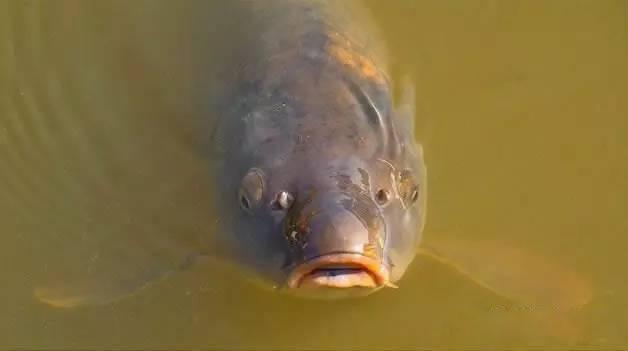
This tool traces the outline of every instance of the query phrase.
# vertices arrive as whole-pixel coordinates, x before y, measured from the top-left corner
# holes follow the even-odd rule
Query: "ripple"
[[[0,203],[27,225],[32,239],[44,242],[49,250],[48,260],[63,259],[68,263],[59,263],[79,272],[97,271],[114,276],[126,271],[143,269],[176,262],[194,250],[199,251],[209,228],[208,199],[209,185],[204,176],[205,163],[190,146],[185,129],[188,97],[186,74],[172,76],[163,69],[177,60],[152,59],[150,45],[158,47],[158,43],[135,42],[139,29],[129,26],[134,17],[100,17],[98,6],[82,7],[82,2],[4,2],[0,27],[3,78],[0,130],[0,179],[4,185],[0,190]]]

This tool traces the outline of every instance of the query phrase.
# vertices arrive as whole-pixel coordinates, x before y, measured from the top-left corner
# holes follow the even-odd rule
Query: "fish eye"
[[[375,195],[375,199],[378,205],[382,206],[389,202],[390,197],[390,193],[388,190],[384,189],[381,189],[377,191]]]
[[[246,212],[249,213],[255,209],[262,199],[264,187],[264,183],[263,176],[260,170],[256,169],[252,169],[243,177],[238,194],[238,199],[240,207]]]
[[[280,209],[286,210],[290,208],[292,205],[294,201],[294,196],[288,192],[286,191],[280,191],[277,195],[275,200],[276,206]]]

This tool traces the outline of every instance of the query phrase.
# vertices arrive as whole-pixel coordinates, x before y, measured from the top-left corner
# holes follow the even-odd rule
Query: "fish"
[[[415,89],[410,77],[395,85],[391,77],[385,42],[366,9],[356,2],[271,0],[262,2],[231,1],[219,13],[225,27],[214,24],[214,33],[231,33],[216,54],[223,62],[207,88],[207,115],[196,117],[199,140],[194,150],[206,166],[204,175],[215,186],[209,194],[216,222],[203,245],[191,249],[175,264],[151,264],[143,270],[133,269],[116,274],[94,274],[83,279],[65,279],[35,288],[36,298],[53,307],[72,307],[110,303],[133,295],[156,282],[202,262],[233,267],[262,288],[300,298],[338,299],[368,296],[384,289],[403,288],[403,277],[419,254],[447,266],[486,289],[515,300],[539,304],[563,301],[565,309],[586,304],[592,299],[591,287],[576,274],[567,274],[558,266],[507,245],[469,240],[433,240],[422,246],[426,219],[427,191],[427,169],[422,145],[415,136]],[[550,281],[543,279],[550,273],[554,278]]]
[[[383,42],[367,11],[357,3],[325,1],[235,2],[225,5],[237,21],[231,53],[220,53],[229,59],[208,93],[208,114],[198,127],[208,136],[202,142],[208,177],[216,186],[212,193],[212,208],[220,223],[211,235],[211,247],[203,247],[187,256],[184,262],[193,262],[197,257],[208,256],[233,264],[272,290],[312,298],[338,298],[368,295],[385,287],[395,287],[412,261],[420,242],[425,215],[426,193],[426,172],[421,145],[414,140],[413,85],[406,84],[399,103],[395,103]],[[50,305],[71,306],[114,301],[182,268],[186,264],[170,268],[123,273],[117,281],[99,281],[98,276],[75,285],[66,283],[38,288],[35,296]]]
[[[253,18],[249,24],[256,29],[251,43],[244,47],[235,77],[229,77],[233,90],[220,99],[222,115],[212,131],[212,148],[211,176],[219,186],[216,193],[220,206],[216,210],[222,220],[220,245],[228,258],[237,256],[239,265],[278,291],[316,298],[337,298],[368,295],[385,287],[395,286],[412,261],[421,238],[426,202],[426,173],[421,146],[415,141],[411,97],[413,93],[410,83],[398,104],[393,101],[393,89],[383,49],[375,49],[383,44],[371,21],[347,3],[306,1],[279,1],[248,4]]]

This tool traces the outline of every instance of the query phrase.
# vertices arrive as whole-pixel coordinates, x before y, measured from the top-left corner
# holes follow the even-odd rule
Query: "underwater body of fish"
[[[232,264],[268,288],[304,296],[332,298],[366,295],[383,287],[395,285],[412,261],[421,237],[425,211],[425,171],[421,147],[413,140],[413,89],[407,84],[403,102],[396,108],[393,104],[391,80],[388,75],[383,44],[365,10],[354,2],[280,1],[230,2],[223,7],[225,22],[210,29],[216,32],[230,31],[229,49],[215,53],[224,61],[207,90],[207,116],[197,116],[197,128],[201,133],[199,152],[209,167],[207,175],[215,185],[212,202],[219,225],[211,235],[209,247],[199,247],[179,267],[187,267],[199,256],[206,256]],[[43,287],[35,291],[40,300],[56,306],[71,306],[112,301],[132,293],[173,270],[162,269],[124,279],[124,283],[94,279],[90,282]]]

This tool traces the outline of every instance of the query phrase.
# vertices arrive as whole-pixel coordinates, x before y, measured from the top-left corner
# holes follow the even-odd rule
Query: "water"
[[[0,1],[0,185],[0,270],[2,274],[0,340],[1,348],[102,348],[397,349],[499,347],[551,347],[618,348],[628,344],[623,328],[628,319],[625,248],[628,243],[627,118],[628,4],[624,1],[564,1],[546,2],[485,1],[477,2],[423,1],[368,2],[390,47],[394,77],[412,71],[417,81],[417,134],[424,144],[430,179],[426,243],[439,237],[464,238],[470,242],[498,240],[552,260],[588,279],[595,295],[588,305],[568,313],[505,308],[504,299],[482,288],[448,268],[420,258],[397,289],[359,300],[336,302],[303,301],[258,291],[217,267],[203,264],[160,282],[127,299],[111,305],[66,310],[49,308],[33,299],[32,290],[42,282],[87,274],[123,276],[137,267],[173,264],[212,229],[214,219],[208,211],[207,195],[215,185],[203,177],[204,166],[193,140],[189,116],[203,114],[203,88],[223,50],[207,45],[213,5],[203,2],[58,2]]]

